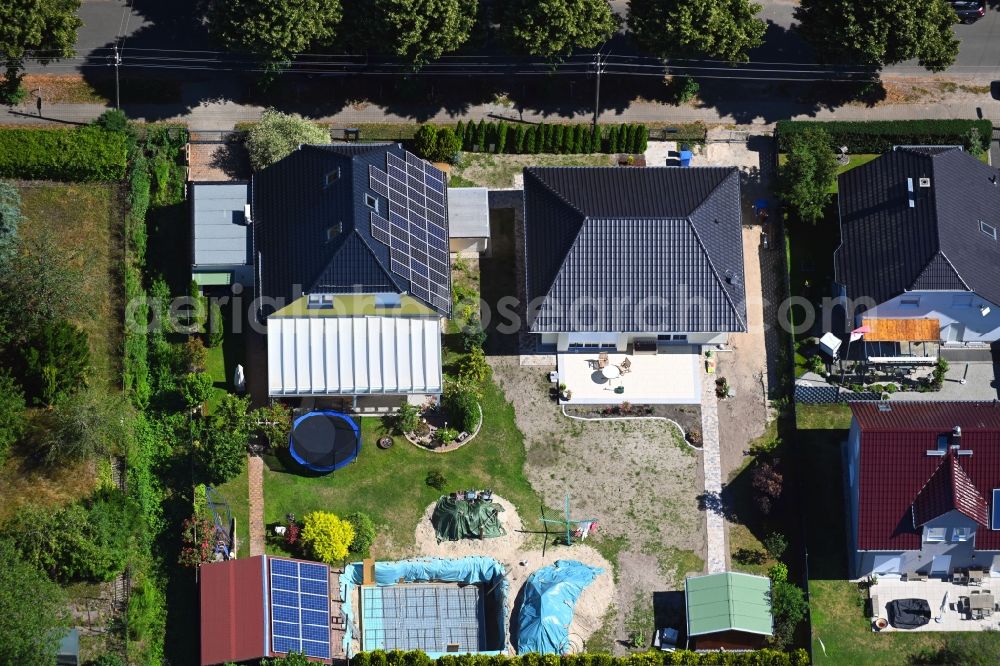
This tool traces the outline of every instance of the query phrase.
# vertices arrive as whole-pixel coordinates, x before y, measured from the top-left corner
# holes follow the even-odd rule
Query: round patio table
[[[621,370],[617,365],[609,365],[602,369],[602,375],[609,380],[619,378],[621,375]]]

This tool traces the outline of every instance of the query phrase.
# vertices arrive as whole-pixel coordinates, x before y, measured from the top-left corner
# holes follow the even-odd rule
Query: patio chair
[[[622,375],[631,371],[631,361],[627,358],[625,358],[619,367],[620,367]]]
[[[600,352],[598,358],[598,369],[604,369],[609,363],[609,357],[607,352]]]

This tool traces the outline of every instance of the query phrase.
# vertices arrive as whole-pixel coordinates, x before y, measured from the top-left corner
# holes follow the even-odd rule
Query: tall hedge
[[[968,144],[971,128],[977,128],[980,142],[979,150],[988,150],[993,128],[990,120],[951,119],[947,120],[844,121],[778,121],[776,128],[779,152],[787,152],[791,136],[813,128],[823,129],[830,136],[831,148],[836,150],[845,145],[851,153],[885,153],[897,145],[961,145],[968,149],[973,148]]]
[[[613,153],[642,153],[647,149],[648,129],[643,124],[625,124],[594,128],[587,124],[547,124],[543,122],[534,125],[514,124],[503,121],[481,121],[477,123],[459,124],[457,129],[464,134],[462,145],[465,151],[523,154],[550,153],[561,154]]]
[[[129,138],[123,132],[109,132],[93,125],[74,129],[0,129],[0,177],[80,182],[99,181],[119,181],[124,179],[126,173]]]
[[[773,649],[763,649],[749,652],[710,652],[700,653],[684,650],[636,653],[621,657],[614,657],[610,655],[585,653],[565,655],[541,654],[532,653],[514,656],[475,654],[459,655],[445,655],[433,660],[424,652],[416,651],[362,652],[351,658],[352,666],[668,666],[676,664],[692,665],[763,666],[807,666],[809,659],[807,652],[801,649],[788,653]]]

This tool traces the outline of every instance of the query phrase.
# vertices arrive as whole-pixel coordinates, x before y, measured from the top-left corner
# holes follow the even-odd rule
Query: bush
[[[351,523],[329,512],[314,511],[304,516],[301,539],[308,553],[317,560],[330,564],[338,563],[346,558],[350,544],[354,541],[355,535],[354,529]]]
[[[506,122],[500,122],[497,127],[496,140],[496,153],[503,153],[508,152],[506,149],[508,137],[509,127]]]
[[[18,237],[19,226],[22,219],[20,195],[16,187],[11,182],[0,181],[0,260],[14,249],[14,244]]]
[[[769,648],[754,651],[738,652],[723,652],[717,651],[701,653],[684,650],[668,652],[641,652],[619,657],[606,654],[583,653],[560,655],[546,655],[530,654],[513,656],[499,655],[494,656],[484,655],[454,656],[448,654],[432,660],[426,653],[417,651],[405,652],[397,650],[387,652],[379,651],[358,653],[351,658],[352,666],[638,666],[667,666],[672,664],[744,666],[806,666],[810,663],[808,653],[801,648],[788,653]],[[651,606],[642,617],[631,618],[635,622],[627,622],[626,632],[643,635],[639,642],[643,643],[651,637],[654,617]],[[288,660],[269,661],[265,666],[305,666],[305,662]],[[985,639],[981,644],[989,644]]]
[[[398,434],[403,434],[415,431],[420,422],[420,410],[415,406],[405,401],[400,407],[393,420],[395,429]]]
[[[671,76],[667,86],[671,101],[675,104],[684,104],[694,99],[700,91],[700,86],[697,81],[687,74]]]
[[[437,153],[438,141],[438,131],[434,126],[427,124],[423,124],[418,129],[415,135],[413,144],[415,153],[419,156],[429,160],[434,160]]]
[[[195,568],[211,560],[213,555],[215,540],[215,530],[213,522],[203,517],[195,515],[185,520],[182,525],[181,536],[182,543],[178,561],[181,566]]]
[[[453,164],[457,162],[457,157],[461,149],[461,138],[450,128],[446,127],[438,131],[435,157],[437,161],[452,163]]]
[[[792,644],[798,624],[805,618],[808,608],[802,589],[788,581],[776,581],[772,583],[771,596],[771,604],[774,621],[774,634],[772,640],[773,645],[782,648]]]
[[[774,584],[788,581],[788,569],[786,565],[780,562],[778,562],[768,569],[768,576],[771,580],[773,585]]]
[[[458,364],[458,375],[461,383],[474,386],[479,386],[490,378],[492,370],[486,360],[485,353],[481,348],[475,347],[467,354],[461,358]]]
[[[610,153],[617,153],[619,146],[619,126],[611,126],[607,133],[606,145],[603,152]]]
[[[461,336],[463,349],[468,352],[475,348],[482,349],[487,339],[487,333],[482,327],[478,319],[469,321],[462,329]]]
[[[225,337],[225,330],[224,319],[221,307],[215,299],[210,301],[209,310],[207,341],[208,347],[213,348],[221,346]]]
[[[330,144],[329,130],[296,114],[286,114],[269,108],[262,115],[261,120],[249,130],[246,141],[246,146],[253,169],[259,171],[284,158],[302,144]]]
[[[26,414],[26,401],[22,390],[15,380],[5,370],[0,370],[0,465],[2,465],[12,445],[18,441],[24,433],[27,425]]]
[[[475,397],[472,393],[458,389],[452,389],[444,396],[443,407],[449,418],[449,422],[454,424],[459,430],[471,433],[478,427],[480,419],[479,404]]]
[[[980,150],[987,150],[993,127],[989,120],[976,120],[954,119],[950,120],[843,121],[797,121],[781,120],[775,125],[779,152],[788,152],[792,137],[803,132],[817,128],[825,130],[829,136],[831,150],[837,151],[840,146],[846,146],[851,153],[886,153],[896,145],[965,145],[970,138],[970,128],[977,128],[980,139]]]
[[[783,477],[776,465],[766,462],[759,462],[754,467],[752,473],[752,484],[759,507],[764,514],[769,514],[775,501],[781,496],[783,489]]]
[[[375,526],[370,516],[362,512],[355,512],[344,517],[351,525],[354,531],[354,538],[349,548],[350,553],[354,554],[360,557],[368,557],[371,546],[377,535]]]
[[[779,532],[772,532],[765,537],[763,544],[766,550],[771,557],[775,559],[780,559],[784,554],[787,549],[788,545],[786,537]]]
[[[41,462],[51,466],[64,466],[68,463],[92,459],[124,450],[128,430],[131,424],[131,414],[124,400],[92,390],[77,392],[60,403],[54,409],[43,412],[33,421],[29,437]]]
[[[194,408],[205,403],[211,394],[214,384],[212,377],[208,373],[202,372],[192,372],[185,375],[180,382],[180,392],[185,404],[190,408]]]
[[[48,180],[82,182],[123,180],[126,174],[129,138],[121,132],[107,132],[98,127],[88,126],[75,129],[20,129],[6,128],[0,129],[0,177],[34,180]]]
[[[192,335],[186,341],[183,348],[183,357],[186,370],[193,373],[204,371],[208,360],[208,352],[200,337]]]
[[[90,371],[90,352],[86,332],[65,320],[44,323],[39,332],[32,336],[23,352],[25,371],[25,385],[32,400],[37,404],[52,406],[87,384],[87,378]]]
[[[446,478],[441,471],[435,469],[428,472],[425,481],[427,485],[434,488],[439,491],[443,491],[447,484]]]
[[[272,448],[288,447],[291,426],[291,410],[282,402],[272,402],[269,406],[256,409],[253,413],[257,426]]]
[[[115,132],[128,132],[130,129],[128,118],[124,111],[117,109],[109,109],[101,114],[99,117],[94,120],[92,124],[106,131]]]
[[[434,433],[434,439],[439,445],[446,446],[454,442],[458,435],[458,433],[454,428],[438,428]]]

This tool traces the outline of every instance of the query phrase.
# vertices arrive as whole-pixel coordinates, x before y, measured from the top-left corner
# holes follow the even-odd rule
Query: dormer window
[[[324,187],[329,187],[339,179],[340,175],[340,167],[327,173],[324,176]]]
[[[924,527],[924,542],[945,542],[947,530],[943,527]]]
[[[972,535],[972,528],[968,527],[956,527],[951,529],[951,542],[961,542],[968,541]]]
[[[307,309],[333,309],[333,294],[309,294],[307,300]]]

